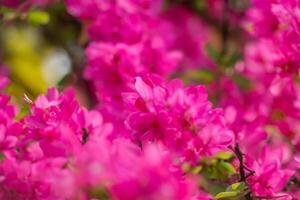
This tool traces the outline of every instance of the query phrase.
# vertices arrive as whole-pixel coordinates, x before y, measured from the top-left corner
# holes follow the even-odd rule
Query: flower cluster
[[[226,126],[224,117],[220,109],[213,109],[211,104],[207,98],[207,94],[203,86],[196,86],[184,87],[182,82],[176,79],[166,83],[158,77],[150,76],[143,79],[140,77],[135,78],[135,91],[131,92],[123,93],[124,100],[130,110],[127,118],[126,123],[129,128],[133,138],[142,144],[147,141],[162,141],[167,147],[184,155],[185,160],[196,162],[203,156],[211,156],[221,150],[226,150],[228,146],[232,144],[234,140],[234,135]]]

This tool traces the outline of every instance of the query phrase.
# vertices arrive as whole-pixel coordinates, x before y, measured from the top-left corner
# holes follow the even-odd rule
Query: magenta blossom
[[[147,141],[161,141],[167,146],[172,149],[176,149],[183,154],[185,154],[186,159],[193,160],[202,155],[211,155],[225,148],[233,142],[233,134],[226,126],[221,109],[213,109],[211,104],[207,99],[207,95],[203,86],[192,86],[185,88],[180,80],[174,80],[168,83],[163,82],[159,77],[149,75],[143,79],[138,76],[135,81],[135,92],[125,93],[123,95],[124,101],[132,108],[126,122],[128,127],[132,132],[133,139],[143,143]]]

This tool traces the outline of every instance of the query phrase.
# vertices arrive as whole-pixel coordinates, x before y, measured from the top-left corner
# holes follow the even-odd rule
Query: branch
[[[243,153],[241,151],[238,143],[236,143],[234,149],[234,151],[239,161],[239,168],[240,180],[238,181],[243,182],[247,183],[246,182],[247,178],[255,173],[255,172],[248,168],[244,166],[244,160]],[[250,192],[246,193],[244,197],[245,197],[246,200],[252,200],[251,194],[251,190]],[[245,170],[250,171],[250,174],[246,175]]]

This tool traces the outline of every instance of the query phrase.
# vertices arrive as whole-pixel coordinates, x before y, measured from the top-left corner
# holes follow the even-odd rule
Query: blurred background
[[[40,4],[36,3],[18,2],[14,3],[13,0],[0,3],[0,47],[1,73],[10,77],[11,83],[7,92],[14,97],[12,100],[19,104],[23,104],[23,95],[26,94],[29,98],[34,99],[37,95],[46,91],[48,87],[58,87],[61,89],[70,85],[75,85],[78,90],[82,90],[76,94],[82,94],[80,99],[83,104],[88,104],[85,92],[85,83],[81,76],[84,65],[84,54],[83,49],[85,45],[83,33],[81,33],[81,25],[73,17],[68,14],[62,1],[40,1]]]
[[[68,14],[62,0],[29,0],[25,1],[13,0],[0,0],[0,62],[2,66],[0,68],[0,73],[9,76],[11,80],[11,84],[7,91],[12,96],[14,102],[24,106],[23,97],[25,93],[30,99],[34,99],[37,95],[46,91],[48,87],[57,87],[61,89],[72,85],[76,88],[79,101],[84,105],[89,107],[94,104],[94,98],[89,91],[89,83],[84,80],[82,73],[84,69],[84,49],[87,44],[87,37],[83,27],[76,19]],[[177,4],[181,4],[194,13],[210,27],[209,37],[205,45],[205,52],[215,65],[220,66],[225,66],[226,72],[231,73],[230,69],[242,56],[243,37],[239,21],[249,4],[247,0],[169,0],[164,2],[164,9]],[[194,69],[186,73],[173,75],[181,78],[186,81],[194,81],[198,83],[208,84],[218,78],[221,74],[217,71],[205,66],[199,66],[199,68]],[[238,81],[242,84],[247,83],[240,77],[236,76]]]

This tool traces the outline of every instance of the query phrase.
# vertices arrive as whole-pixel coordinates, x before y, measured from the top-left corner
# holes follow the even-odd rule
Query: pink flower
[[[233,142],[233,134],[226,126],[222,113],[220,109],[213,109],[211,104],[207,99],[207,95],[203,86],[192,86],[185,88],[180,80],[174,80],[168,83],[163,82],[159,77],[149,75],[143,79],[138,76],[135,81],[135,88],[136,92],[128,93],[123,94],[124,101],[129,105],[132,110],[129,115],[126,121],[128,127],[132,132],[132,137],[139,142],[154,141],[161,141],[169,148],[184,154],[192,160],[198,159],[199,155],[211,155],[220,150],[224,149]]]
[[[17,113],[17,110],[15,106],[9,104],[10,97],[6,95],[2,94],[0,94],[0,151],[8,150],[14,148],[20,135],[22,130],[22,126],[21,123],[15,121],[15,117]],[[9,82],[7,78],[1,76],[0,79],[0,89],[4,88],[8,85],[8,81]]]
[[[210,31],[207,24],[206,24],[197,16],[188,10],[178,6],[176,7],[173,6],[161,14],[160,18],[157,20],[159,24],[158,32],[164,39],[168,49],[179,50],[184,55],[180,66],[186,68],[196,68],[201,67],[214,66],[213,62],[209,59],[205,52],[205,45],[208,43]],[[167,32],[169,34],[164,34]]]
[[[279,151],[275,151],[276,149],[272,149],[268,146],[264,146],[264,147],[260,153],[257,157],[245,157],[247,158],[246,162],[247,166],[256,173],[248,178],[248,182],[252,191],[259,196],[267,196],[269,197],[276,196],[276,193],[282,190],[291,176],[293,175],[293,171],[287,169],[283,169],[281,165],[282,161],[282,152],[280,148]]]
[[[154,146],[146,146],[143,152],[135,145],[129,141],[116,139],[113,143],[108,143],[103,140],[98,143],[89,143],[85,148],[78,156],[76,162],[80,170],[80,173],[78,179],[82,187],[88,184],[90,188],[101,189],[107,193],[105,194],[112,198],[121,199],[141,199],[145,198],[150,199],[188,199],[194,195],[195,189],[192,179],[185,179],[182,175],[179,169],[174,168],[172,158],[169,154],[164,153],[160,151]]]
[[[22,145],[26,145],[34,141],[38,142],[44,154],[48,156],[66,156],[80,150],[82,144],[84,144],[91,140],[97,139],[97,137],[107,137],[112,130],[112,125],[103,122],[101,114],[95,110],[90,112],[85,109],[80,107],[78,103],[74,98],[74,93],[70,90],[61,95],[60,95],[56,89],[49,89],[48,94],[39,96],[36,101],[32,104],[31,111],[31,115],[27,116],[24,120],[26,127],[26,136],[21,140]]]

